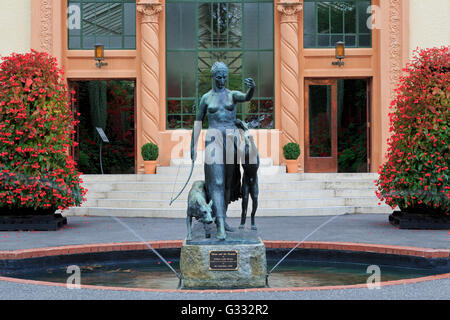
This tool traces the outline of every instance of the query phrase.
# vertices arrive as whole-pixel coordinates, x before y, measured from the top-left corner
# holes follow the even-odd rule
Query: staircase
[[[393,209],[383,203],[378,206],[379,201],[375,195],[375,187],[376,173],[307,173],[287,174],[284,166],[272,166],[272,159],[262,159],[259,171],[259,203],[257,216],[308,216],[374,213],[391,214]],[[180,197],[169,207],[169,202],[171,198],[176,196],[183,186],[190,172],[189,160],[183,159],[177,159],[171,161],[171,166],[165,167],[157,167],[157,175],[82,175],[83,185],[88,189],[87,200],[81,207],[73,207],[63,212],[65,216],[80,216],[85,215],[96,216],[145,217],[161,217],[182,218],[186,216],[187,198],[192,182],[204,179],[203,164],[195,164],[193,175],[188,185]],[[230,217],[240,217],[241,211],[241,200],[230,204],[227,214]],[[249,213],[252,204],[250,199],[249,204]]]

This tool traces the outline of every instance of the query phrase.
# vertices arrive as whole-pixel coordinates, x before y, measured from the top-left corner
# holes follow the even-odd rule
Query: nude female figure
[[[207,116],[209,127],[206,135],[205,158],[205,187],[209,198],[208,202],[212,200],[217,229],[216,237],[222,240],[226,239],[226,231],[234,231],[226,224],[226,215],[228,204],[239,199],[241,195],[240,167],[238,161],[227,161],[227,154],[233,153],[236,159],[237,152],[234,140],[227,139],[227,134],[238,136],[239,132],[235,122],[236,118],[236,104],[251,101],[255,88],[255,81],[248,77],[244,82],[248,89],[246,94],[239,91],[230,91],[225,87],[228,76],[228,68],[223,62],[216,62],[211,69],[213,80],[213,86],[211,90],[202,96],[196,116],[191,142],[191,160],[195,162],[197,155],[197,143],[202,127],[202,123]]]

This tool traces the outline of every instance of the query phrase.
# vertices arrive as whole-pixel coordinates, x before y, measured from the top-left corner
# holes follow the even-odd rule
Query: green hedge
[[[157,159],[159,155],[159,150],[158,146],[152,143],[147,143],[142,146],[141,151],[144,161],[153,161]]]
[[[298,144],[296,143],[291,142],[291,143],[286,144],[283,148],[284,157],[288,160],[296,160],[300,155],[300,148]]]

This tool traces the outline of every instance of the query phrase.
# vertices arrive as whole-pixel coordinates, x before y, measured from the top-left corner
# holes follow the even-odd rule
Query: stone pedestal
[[[261,239],[256,236],[256,232],[252,231],[239,231],[235,233],[228,233],[229,239],[224,241],[216,240],[213,233],[210,239],[196,240],[188,241],[184,241],[181,251],[180,264],[183,288],[192,289],[215,289],[252,288],[265,287],[267,270],[266,251],[264,244]]]

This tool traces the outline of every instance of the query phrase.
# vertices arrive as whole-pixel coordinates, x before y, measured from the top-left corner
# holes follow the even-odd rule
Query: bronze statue
[[[249,133],[247,125],[238,119],[236,122],[237,126],[242,129],[241,136],[243,137],[244,143],[240,145],[244,147],[240,153],[242,157],[241,162],[243,170],[242,187],[242,204],[241,223],[238,229],[244,229],[246,220],[248,206],[249,194],[252,200],[251,225],[251,230],[257,230],[255,222],[255,216],[258,205],[258,197],[259,193],[258,180],[258,171],[260,163],[259,155],[257,149],[253,136]]]
[[[204,181],[197,181],[193,183],[193,184],[188,196],[188,203],[187,216],[186,220],[188,233],[186,240],[192,240],[192,230],[191,232],[192,219],[194,218],[198,220],[204,224],[205,232],[205,237],[210,239],[210,234],[209,229],[207,225],[213,222],[212,215],[212,200],[208,204],[206,201],[206,194],[205,185]]]
[[[229,203],[237,200],[242,197],[241,190],[241,178],[237,147],[239,132],[236,123],[236,104],[252,100],[255,88],[255,81],[248,77],[244,82],[248,89],[246,94],[239,91],[230,91],[225,87],[228,76],[228,68],[223,62],[215,62],[211,70],[213,81],[213,86],[211,90],[202,96],[197,112],[191,140],[191,161],[195,162],[197,155],[197,144],[203,122],[207,116],[209,125],[206,136],[204,173],[205,171],[205,185],[208,201],[212,200],[213,213],[217,228],[216,238],[221,239],[226,239],[226,231],[234,231],[226,222],[226,214]]]

